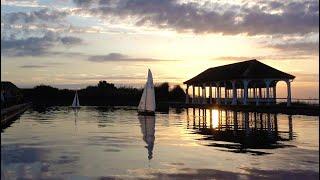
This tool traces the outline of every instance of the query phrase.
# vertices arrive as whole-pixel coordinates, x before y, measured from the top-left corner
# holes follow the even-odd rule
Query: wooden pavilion
[[[233,105],[242,104],[244,105],[253,104],[257,105],[262,104],[276,104],[276,84],[280,81],[285,81],[287,85],[287,106],[291,106],[291,83],[295,77],[295,76],[285,73],[260,62],[254,59],[232,64],[210,68],[183,83],[187,85],[186,94],[186,104],[208,104],[206,103],[215,104],[229,104]],[[192,86],[192,96],[189,95],[189,87]],[[206,92],[209,87],[209,97],[207,98]],[[196,88],[198,92],[196,97]]]

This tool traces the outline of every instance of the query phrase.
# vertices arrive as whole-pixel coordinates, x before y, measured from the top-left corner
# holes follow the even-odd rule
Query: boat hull
[[[153,111],[138,111],[138,115],[151,116],[155,116],[155,112]]]

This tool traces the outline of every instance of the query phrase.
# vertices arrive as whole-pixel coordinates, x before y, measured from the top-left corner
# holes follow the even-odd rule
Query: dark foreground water
[[[118,178],[122,179],[139,178],[184,179],[188,178],[203,179],[256,179],[260,178],[297,179],[319,179],[319,117],[305,116],[296,116],[234,112],[230,111],[189,109],[170,109],[168,114],[157,113],[155,117],[147,117],[137,116],[136,110],[129,107],[125,108],[111,108],[83,107],[77,113],[67,107],[54,107],[42,112],[31,110],[27,111],[9,127],[1,133],[1,179],[15,179],[19,178],[36,179],[99,179]]]

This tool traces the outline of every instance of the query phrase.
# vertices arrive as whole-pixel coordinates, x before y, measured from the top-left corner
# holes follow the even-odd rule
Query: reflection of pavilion
[[[210,140],[224,142],[229,142],[226,144],[217,143],[215,142],[210,144],[207,146],[221,147],[231,149],[231,151],[240,152],[249,152],[246,148],[255,149],[270,149],[284,147],[286,146],[277,142],[278,141],[287,141],[293,139],[292,126],[292,116],[288,116],[288,131],[278,131],[278,125],[277,114],[250,112],[240,112],[228,110],[206,109],[197,109],[193,108],[191,114],[187,109],[188,119],[189,122],[191,116],[193,120],[192,126],[196,133],[201,134],[206,136],[201,140]],[[262,153],[257,151],[250,151],[257,154]],[[288,135],[287,137],[283,137],[284,133]],[[188,121],[188,128],[191,123],[189,123]]]
[[[140,123],[141,131],[143,135],[143,140],[146,142],[147,146],[145,146],[148,150],[148,158],[149,160],[152,159],[153,155],[153,150],[155,138],[155,116],[138,116],[138,117]]]

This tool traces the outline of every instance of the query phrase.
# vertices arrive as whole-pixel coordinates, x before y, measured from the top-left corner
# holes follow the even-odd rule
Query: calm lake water
[[[205,179],[255,179],[259,178],[314,179],[319,179],[319,117],[313,116],[263,114],[234,112],[230,111],[189,109],[169,109],[169,113],[156,113],[156,117],[148,117],[138,116],[134,107],[115,107],[111,108],[91,107],[82,107],[78,113],[67,107],[52,107],[43,112],[39,112],[31,109],[27,111],[9,127],[1,133],[1,179],[27,178],[32,179],[99,179],[118,178],[122,179],[135,178],[141,178],[184,179],[188,178]]]

